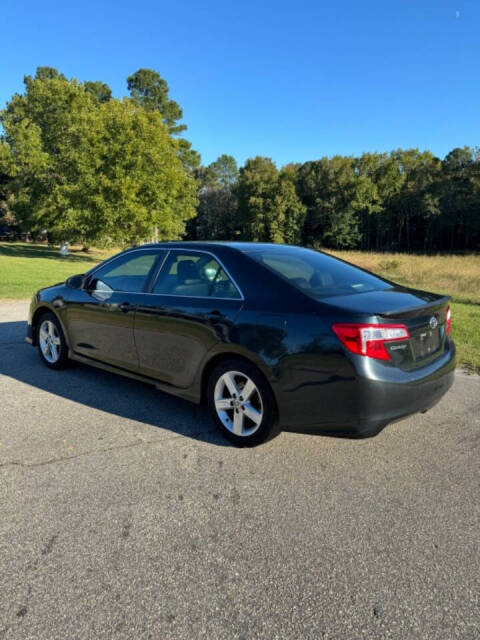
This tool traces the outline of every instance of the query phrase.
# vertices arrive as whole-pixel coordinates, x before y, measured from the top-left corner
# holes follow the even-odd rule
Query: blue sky
[[[226,152],[241,162],[254,155],[271,156],[279,165],[292,161],[300,162],[328,155],[411,147],[428,148],[442,158],[453,146],[480,145],[480,0],[415,0],[251,1],[146,0],[106,2],[87,0],[75,3],[2,0],[0,11],[2,34],[0,40],[0,105],[4,104],[15,91],[21,91],[24,74],[33,74],[37,65],[54,66],[71,78],[107,81],[116,96],[126,95],[125,77],[142,66],[157,69],[171,86],[171,96],[181,104],[190,139],[206,164]]]

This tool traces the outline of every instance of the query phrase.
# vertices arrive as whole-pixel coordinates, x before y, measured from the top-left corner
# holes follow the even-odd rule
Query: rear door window
[[[241,295],[236,287],[219,263],[211,255],[194,252],[172,250],[169,255],[156,281],[153,293],[160,294],[193,297],[206,297],[240,299]]]

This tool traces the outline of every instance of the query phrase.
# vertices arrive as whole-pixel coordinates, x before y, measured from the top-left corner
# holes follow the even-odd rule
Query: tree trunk
[[[406,243],[407,251],[409,254],[410,250],[410,216],[409,212],[407,212],[406,217]]]

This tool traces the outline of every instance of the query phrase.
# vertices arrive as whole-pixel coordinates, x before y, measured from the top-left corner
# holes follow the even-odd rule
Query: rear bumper
[[[354,433],[365,437],[375,435],[388,424],[402,419],[413,414],[427,411],[440,401],[453,384],[455,373],[455,357],[450,352],[448,360],[433,372],[422,377],[410,381],[396,382],[373,381],[371,380],[362,382],[361,386],[366,396],[360,405],[358,420],[353,426]]]
[[[360,356],[354,356],[350,364],[328,380],[312,384],[309,392],[303,386],[302,405],[297,414],[304,418],[298,422],[293,418],[295,401],[294,394],[290,395],[290,419],[282,423],[282,428],[310,432],[324,433],[332,435],[366,437],[378,434],[386,425],[416,413],[426,411],[435,405],[445,394],[453,384],[455,372],[455,345],[450,339],[448,349],[437,359],[425,367],[409,372],[384,365],[380,362]],[[308,416],[308,422],[304,419]]]

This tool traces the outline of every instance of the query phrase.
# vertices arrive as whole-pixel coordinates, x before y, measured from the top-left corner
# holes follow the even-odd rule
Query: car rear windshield
[[[383,279],[363,271],[351,265],[327,255],[313,250],[296,247],[276,247],[272,248],[259,248],[245,250],[246,254],[278,275],[298,289],[315,298],[361,293],[389,289],[392,285]]]

